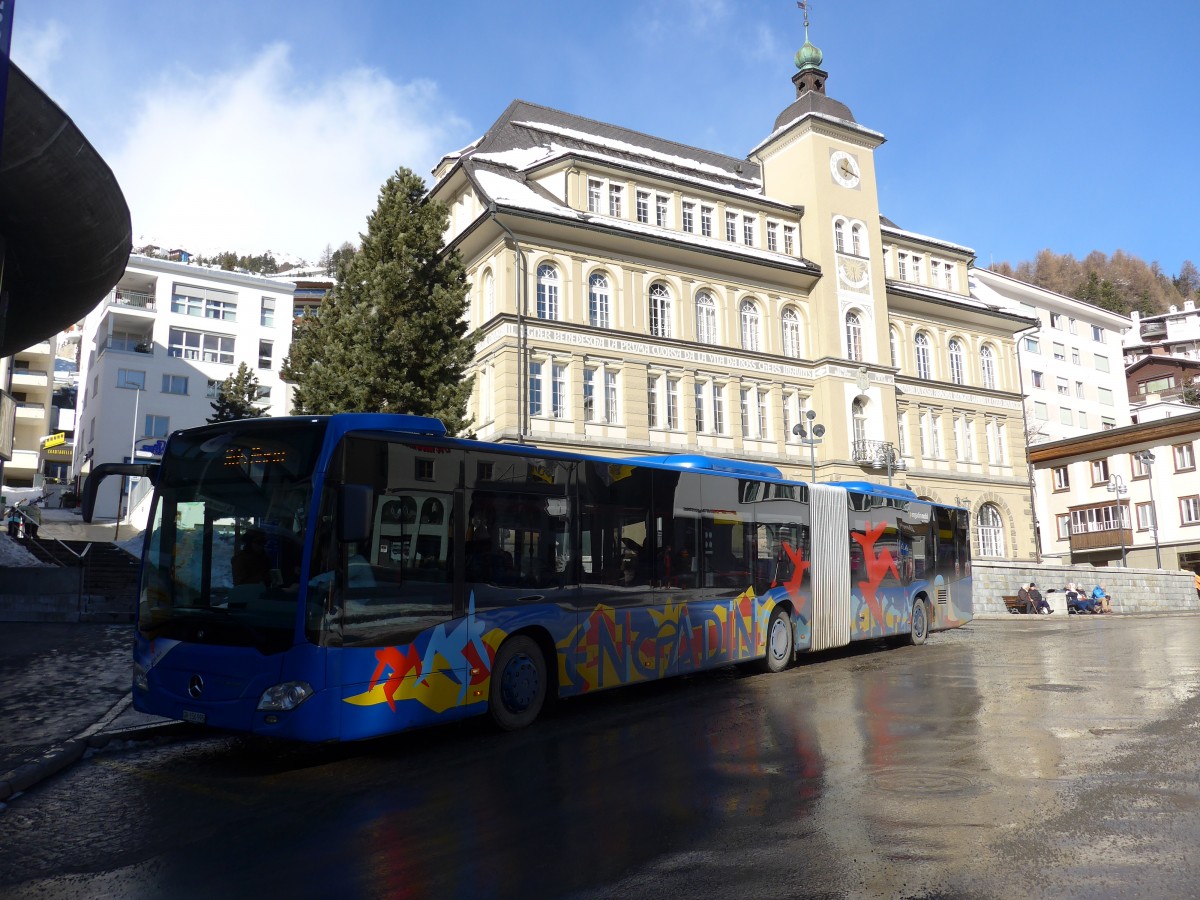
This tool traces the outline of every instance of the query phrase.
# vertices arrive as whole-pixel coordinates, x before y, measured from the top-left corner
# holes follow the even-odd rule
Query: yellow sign
[[[65,433],[62,432],[48,436],[44,441],[43,448],[49,448],[65,443],[66,439]]]

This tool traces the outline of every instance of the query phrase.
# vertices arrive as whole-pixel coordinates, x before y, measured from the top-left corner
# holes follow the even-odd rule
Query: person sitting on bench
[[[1052,611],[1048,602],[1042,596],[1035,583],[1031,582],[1027,585],[1022,587],[1018,593],[1018,597],[1025,605],[1025,613],[1030,614],[1050,614]]]
[[[1066,586],[1066,597],[1068,612],[1073,612],[1079,614],[1097,612],[1096,607],[1096,603],[1089,597],[1084,594],[1075,583],[1068,583]]]

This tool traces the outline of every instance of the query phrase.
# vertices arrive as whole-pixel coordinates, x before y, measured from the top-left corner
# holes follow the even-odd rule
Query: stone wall
[[[1102,585],[1110,596],[1114,613],[1131,613],[1200,611],[1200,602],[1192,572],[1112,567],[1037,565],[1026,563],[990,563],[972,565],[974,615],[980,618],[1007,615],[1002,596],[1016,594],[1022,584],[1035,582],[1057,611],[1065,611],[1064,590],[1066,583],[1074,581],[1089,591],[1097,584]],[[1046,594],[1053,587],[1055,595]]]

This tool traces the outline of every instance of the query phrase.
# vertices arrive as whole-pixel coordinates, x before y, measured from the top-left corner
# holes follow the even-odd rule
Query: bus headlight
[[[280,684],[270,687],[262,695],[256,708],[261,711],[287,711],[297,708],[315,692],[307,682],[295,681]]]

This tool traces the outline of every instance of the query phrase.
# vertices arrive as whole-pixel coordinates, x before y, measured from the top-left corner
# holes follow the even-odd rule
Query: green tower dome
[[[819,68],[823,60],[823,52],[809,41],[806,33],[806,39],[804,44],[797,52],[795,56],[795,64],[798,69],[803,70],[807,68]]]

